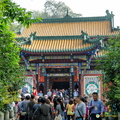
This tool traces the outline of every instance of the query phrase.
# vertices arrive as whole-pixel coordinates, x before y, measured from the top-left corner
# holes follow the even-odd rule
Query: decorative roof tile
[[[94,48],[99,44],[103,44],[99,42],[103,40],[103,37],[107,37],[117,35],[119,34],[119,30],[118,29],[114,29],[114,24],[113,19],[114,15],[107,10],[106,13],[107,14],[106,16],[96,17],[85,17],[75,18],[67,17],[55,19],[43,19],[43,21],[41,22],[36,23],[32,24],[29,28],[22,28],[22,30],[18,35],[17,33],[18,42],[20,39],[20,42],[22,49],[23,50],[31,52],[73,52],[78,51],[76,52],[89,50]]]
[[[33,52],[72,52],[79,51],[83,51],[91,49],[95,47],[99,44],[99,42],[96,44],[91,43],[87,43],[83,44],[83,40],[79,39],[68,39],[70,40],[64,39],[65,40],[58,39],[60,40],[34,40],[31,45],[29,44],[20,46],[23,48],[21,49],[26,51]]]
[[[35,31],[37,32],[36,36],[73,36],[80,35],[82,30],[89,34],[89,36],[104,35],[114,35],[120,33],[117,31],[111,32],[111,26],[110,28],[111,24],[110,21],[92,21],[90,22],[82,22],[66,23],[41,23],[43,24],[39,23],[35,23],[33,24],[28,28],[24,28],[23,33],[21,35],[17,35],[17,37],[27,37],[32,33],[30,32],[35,32]]]
[[[108,51],[102,50],[100,51],[95,55],[94,54],[93,59],[96,58],[94,59],[101,58],[105,58],[107,53],[108,53]]]

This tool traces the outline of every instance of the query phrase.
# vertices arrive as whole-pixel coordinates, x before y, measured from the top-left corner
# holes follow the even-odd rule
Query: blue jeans
[[[62,120],[65,120],[64,116],[62,116]]]

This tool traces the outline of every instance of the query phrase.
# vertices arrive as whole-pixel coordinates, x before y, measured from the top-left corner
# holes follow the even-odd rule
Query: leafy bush
[[[106,53],[106,57],[107,58],[103,59],[97,61],[102,65],[99,67],[98,68],[103,70],[103,77],[104,75],[103,84],[105,89],[104,94],[108,100],[109,100],[107,104],[110,105],[112,111],[115,112],[120,112],[120,37],[118,34],[118,36],[111,38],[107,41],[105,49],[107,49],[105,50],[109,52]]]
[[[26,12],[26,9],[22,8],[21,8],[10,0],[0,0],[0,110],[3,110],[5,107],[5,105],[10,103],[16,100],[18,96],[18,91],[24,83],[23,70],[19,64],[20,60],[20,47],[16,44],[15,35],[15,34],[10,31],[10,24],[15,21],[19,22],[19,23],[28,27],[31,23],[37,21],[35,20],[31,20],[32,14],[31,12]]]

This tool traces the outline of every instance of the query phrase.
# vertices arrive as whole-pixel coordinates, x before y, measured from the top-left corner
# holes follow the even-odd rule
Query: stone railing
[[[18,120],[18,113],[17,115],[18,111],[18,107],[16,106],[15,106],[12,111],[1,112],[0,110],[0,120]]]

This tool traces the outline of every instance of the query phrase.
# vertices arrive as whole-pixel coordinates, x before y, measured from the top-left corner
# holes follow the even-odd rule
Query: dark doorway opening
[[[53,82],[52,89],[69,89],[69,82]]]
[[[39,86],[39,91],[37,92],[41,91],[44,92],[44,85],[41,83]]]

